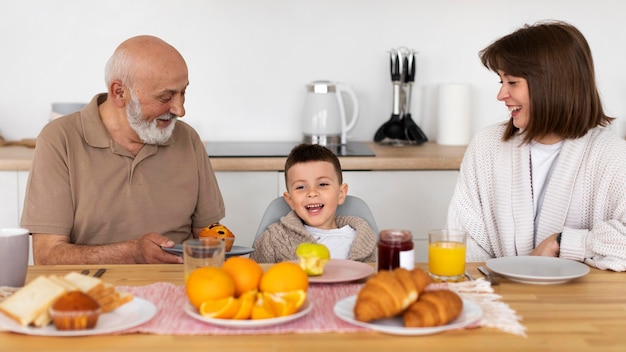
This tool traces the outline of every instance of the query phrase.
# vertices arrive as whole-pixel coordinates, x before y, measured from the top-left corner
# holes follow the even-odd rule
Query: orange
[[[245,292],[252,290],[257,290],[259,286],[259,283],[263,274],[263,269],[257,262],[250,258],[235,256],[227,259],[221,267],[225,271],[230,274],[235,284],[235,295],[238,297]]]
[[[303,290],[298,290],[282,293],[264,293],[264,298],[268,303],[269,306],[271,306],[273,313],[277,316],[285,316],[293,314],[303,305],[306,299],[306,292]]]
[[[215,300],[211,300],[202,302],[199,308],[199,311],[201,315],[213,318],[225,319],[229,319],[235,316],[239,310],[240,306],[240,301],[232,296],[230,297]]]
[[[208,301],[217,300],[233,296],[235,291],[235,285],[233,280],[228,273],[220,268],[212,267],[203,267],[193,270],[186,281],[186,293],[190,302],[194,307],[199,308],[203,302]]]
[[[238,299],[240,301],[239,308],[238,312],[231,319],[249,319],[251,316],[254,303],[255,305],[257,292],[256,290],[252,290],[243,293]]]
[[[264,292],[277,293],[281,293],[299,290],[307,291],[308,287],[308,276],[304,270],[297,264],[293,262],[281,262],[271,266],[262,276],[259,286],[260,290]]]
[[[252,308],[251,315],[251,319],[267,319],[276,317],[270,304],[268,300],[266,300],[263,293],[256,293],[256,300]]]

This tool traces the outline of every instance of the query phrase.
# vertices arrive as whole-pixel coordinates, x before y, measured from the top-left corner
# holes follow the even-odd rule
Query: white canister
[[[443,84],[439,86],[438,97],[438,130],[436,142],[442,145],[467,145],[470,141],[472,134],[471,128],[472,124],[472,101],[471,86],[468,84],[459,83],[457,84]]]

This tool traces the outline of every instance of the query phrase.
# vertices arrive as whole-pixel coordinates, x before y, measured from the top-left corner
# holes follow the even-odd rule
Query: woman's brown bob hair
[[[535,139],[553,134],[565,139],[579,138],[598,125],[607,126],[614,118],[605,115],[596,85],[593,61],[589,45],[580,31],[568,23],[556,21],[538,23],[534,25],[527,25],[508,35],[501,38],[479,52],[479,56],[483,65],[490,70],[496,72],[501,71],[509,75],[527,79],[530,102],[530,117],[528,125],[524,130],[523,142],[527,143]],[[508,140],[519,131],[510,119],[502,140]]]

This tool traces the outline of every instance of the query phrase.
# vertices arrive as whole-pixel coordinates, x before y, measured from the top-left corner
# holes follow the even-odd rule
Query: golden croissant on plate
[[[421,269],[417,268],[412,270],[397,268],[392,271],[380,271],[372,277],[368,279],[357,295],[354,310],[355,319],[364,322],[369,322],[378,319],[393,317],[401,313],[417,300],[419,295],[432,280],[428,274]]]
[[[408,309],[403,314],[404,327],[430,327],[444,325],[457,318],[460,314],[463,308],[463,304],[462,300],[455,292],[447,290],[438,290],[434,291],[423,292],[419,297],[417,301],[410,305]]]

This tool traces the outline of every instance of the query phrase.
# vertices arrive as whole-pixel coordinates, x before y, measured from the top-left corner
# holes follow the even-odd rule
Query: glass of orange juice
[[[428,263],[430,276],[437,280],[446,281],[456,281],[464,277],[466,257],[466,239],[467,235],[465,231],[453,229],[438,229],[429,231]]]

